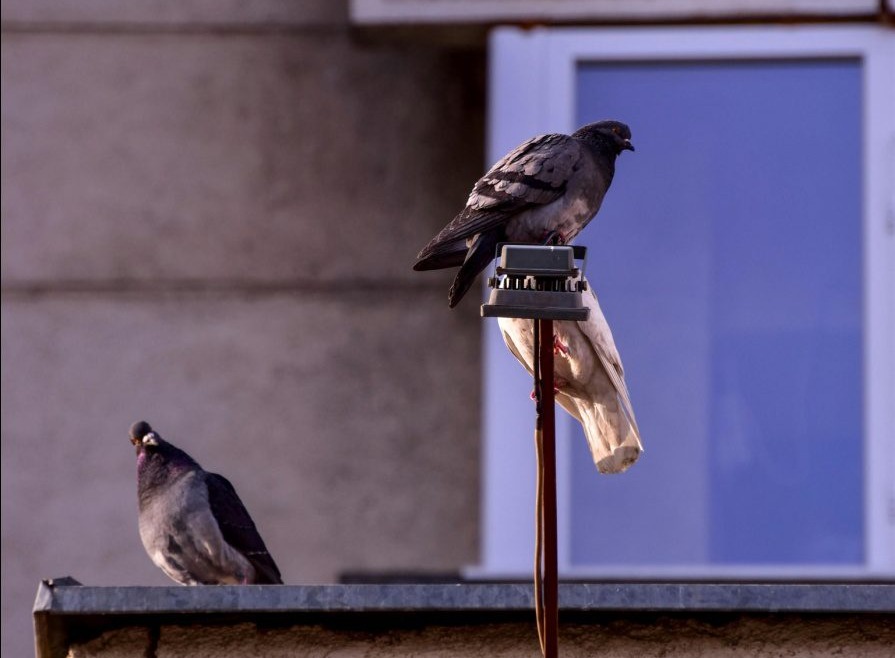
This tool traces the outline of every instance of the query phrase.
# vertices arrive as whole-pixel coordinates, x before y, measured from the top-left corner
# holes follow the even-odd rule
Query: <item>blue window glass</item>
[[[861,64],[855,59],[818,60],[580,65],[577,74],[577,125],[603,118],[620,118],[631,125],[636,153],[623,153],[601,213],[577,240],[589,247],[587,271],[616,337],[646,447],[640,462],[623,476],[598,476],[578,425],[571,422],[572,565],[857,564],[863,561],[862,294],[861,213]]]

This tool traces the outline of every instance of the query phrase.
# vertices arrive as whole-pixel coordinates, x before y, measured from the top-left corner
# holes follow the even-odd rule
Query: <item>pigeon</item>
[[[140,535],[144,546],[152,561],[176,582],[186,585],[207,584],[282,584],[280,572],[232,484],[223,476],[203,470],[197,462],[186,453],[165,440],[144,420],[131,425],[129,434],[131,443],[136,446]]]
[[[421,250],[413,267],[416,271],[461,267],[449,291],[449,307],[454,308],[472,285],[476,277],[494,257],[497,245],[502,242],[537,244],[568,244],[597,213],[614,176],[616,158],[624,150],[634,151],[629,126],[617,121],[605,120],[585,125],[572,134],[545,134],[531,138],[503,157],[475,184],[462,211]]]
[[[643,450],[638,427],[625,381],[623,367],[611,331],[590,285],[582,295],[583,302],[590,311],[587,321],[554,321],[554,373],[557,402],[571,415],[581,423],[595,464],[601,473],[619,473],[628,469],[638,458]],[[499,317],[498,323],[506,345],[514,356],[529,372],[533,372],[535,348],[533,344],[533,320]]]

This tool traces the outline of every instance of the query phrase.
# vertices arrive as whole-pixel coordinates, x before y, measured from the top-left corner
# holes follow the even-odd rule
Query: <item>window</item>
[[[895,535],[891,508],[895,503],[895,291],[893,250],[895,211],[895,50],[891,33],[869,27],[742,28],[497,30],[492,39],[490,160],[494,161],[530,135],[552,131],[569,132],[586,122],[613,117],[630,123],[637,152],[621,156],[613,184],[599,215],[576,241],[589,247],[587,273],[612,327],[625,367],[646,450],[639,463],[623,476],[599,476],[591,461],[579,426],[562,411],[557,412],[561,572],[566,575],[768,575],[845,576],[895,572]],[[533,413],[528,376],[508,353],[493,322],[485,321],[485,444],[482,572],[489,575],[527,573],[533,555]]]

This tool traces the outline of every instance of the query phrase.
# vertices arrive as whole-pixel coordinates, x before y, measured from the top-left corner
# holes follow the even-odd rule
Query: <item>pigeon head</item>
[[[619,155],[624,150],[635,150],[631,140],[631,130],[626,124],[613,120],[604,120],[582,126],[571,136],[593,146],[603,153],[614,157]]]
[[[130,441],[135,447],[137,458],[137,467],[140,487],[151,486],[176,475],[199,468],[198,464],[185,452],[165,440],[145,421],[139,421],[131,426],[129,433]]]
[[[138,421],[131,426],[129,433],[130,441],[136,448],[139,455],[143,450],[153,447],[158,447],[160,437],[154,432],[149,424],[145,421]]]

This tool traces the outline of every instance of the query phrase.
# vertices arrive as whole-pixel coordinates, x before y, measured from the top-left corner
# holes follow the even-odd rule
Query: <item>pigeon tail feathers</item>
[[[449,308],[454,308],[471,287],[479,273],[493,260],[499,237],[496,231],[479,234],[475,239],[449,291]]]
[[[569,396],[559,393],[556,401],[581,423],[593,460],[600,473],[607,474],[622,473],[636,462],[643,450],[639,435],[635,427],[622,411],[620,401],[615,406],[617,410],[613,412],[603,400],[595,401]]]
[[[255,570],[255,584],[283,584],[281,574],[258,531],[256,526],[231,483],[225,477],[215,473],[207,473],[206,478],[209,506],[214,517],[226,542],[238,551],[251,563]]]
[[[422,251],[413,267],[414,271],[422,271],[442,269],[461,266],[466,258],[468,250],[465,239],[457,242],[444,245],[439,245],[428,251]]]

